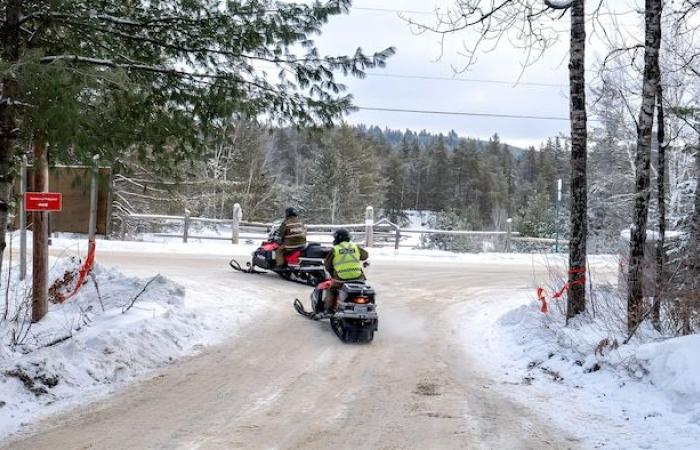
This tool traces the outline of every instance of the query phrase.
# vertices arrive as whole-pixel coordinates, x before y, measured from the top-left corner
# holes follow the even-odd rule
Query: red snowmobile
[[[315,286],[325,280],[326,276],[323,261],[332,249],[317,243],[309,243],[303,248],[289,252],[286,256],[286,267],[276,267],[276,254],[280,246],[280,239],[277,232],[279,225],[275,224],[271,229],[266,240],[252,253],[252,260],[246,263],[245,269],[233,258],[228,264],[235,270],[247,273],[265,273],[265,271],[273,271],[284,279]]]

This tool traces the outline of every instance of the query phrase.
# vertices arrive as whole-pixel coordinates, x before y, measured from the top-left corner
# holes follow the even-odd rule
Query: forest
[[[234,202],[242,204],[246,220],[271,220],[279,217],[286,206],[293,206],[301,211],[307,221],[317,223],[346,223],[360,220],[365,207],[371,205],[380,209],[381,215],[397,223],[405,222],[407,210],[434,211],[437,228],[475,230],[505,230],[505,220],[512,217],[514,229],[524,236],[553,238],[556,232],[557,179],[562,179],[563,192],[558,224],[561,235],[566,239],[568,227],[570,152],[566,136],[556,136],[535,147],[523,149],[501,142],[497,133],[487,140],[459,136],[453,131],[446,134],[382,129],[376,126],[344,125],[330,129],[269,128],[251,121],[234,121],[224,126],[201,159],[180,163],[175,171],[159,171],[157,162],[139,161],[128,157],[119,159],[115,208],[117,214],[148,212],[180,215],[185,208],[193,215],[216,218],[230,218]],[[632,144],[612,139],[604,128],[596,128],[592,134],[590,207],[589,214],[592,250],[601,252],[617,246],[620,233],[630,225],[633,167],[629,159]],[[692,169],[690,148],[671,147],[669,179],[672,194],[670,208],[673,223],[680,225],[692,206]]]

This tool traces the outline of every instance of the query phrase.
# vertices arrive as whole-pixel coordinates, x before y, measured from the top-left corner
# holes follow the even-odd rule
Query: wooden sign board
[[[62,194],[62,210],[50,213],[51,232],[88,233],[90,202],[90,188],[92,172],[92,168],[84,166],[57,166],[49,168],[49,189],[53,192]],[[101,167],[98,173],[97,234],[103,235],[111,233],[112,179],[112,168]],[[27,192],[33,191],[32,169],[30,165],[28,169],[27,186]],[[18,177],[16,177],[17,183],[15,187],[16,192],[20,191]],[[27,224],[31,224],[31,214],[28,214]],[[19,224],[19,218],[17,217],[15,223],[16,228]]]

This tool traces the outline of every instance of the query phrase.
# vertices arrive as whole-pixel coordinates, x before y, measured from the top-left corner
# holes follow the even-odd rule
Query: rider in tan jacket
[[[286,265],[285,255],[291,250],[301,249],[305,247],[307,242],[306,237],[306,228],[294,209],[290,207],[285,210],[285,219],[280,226],[278,230],[278,234],[281,244],[276,253],[276,267],[282,267]]]

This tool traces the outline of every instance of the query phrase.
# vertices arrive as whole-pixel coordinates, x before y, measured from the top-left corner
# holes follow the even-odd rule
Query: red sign
[[[26,211],[61,211],[62,207],[62,193],[46,192],[26,192],[24,195],[24,203]]]

